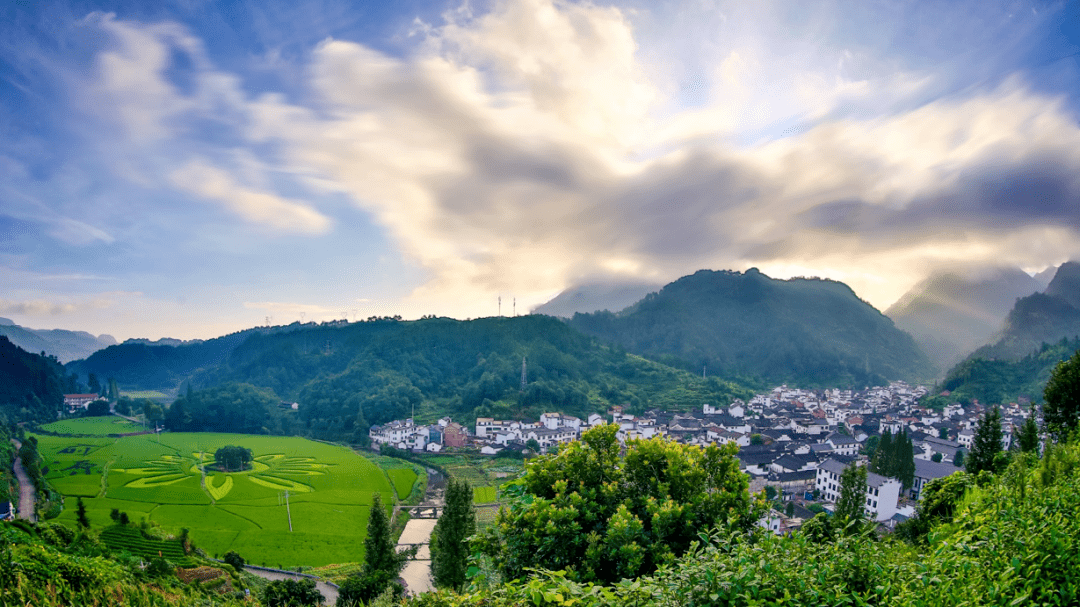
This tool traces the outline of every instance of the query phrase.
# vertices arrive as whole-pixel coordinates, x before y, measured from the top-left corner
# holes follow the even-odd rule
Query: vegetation
[[[440,587],[455,589],[461,589],[465,582],[470,551],[469,540],[476,531],[476,514],[473,505],[473,491],[467,482],[454,479],[450,479],[447,485],[445,496],[445,508],[435,527],[430,544],[432,557],[431,568],[435,584]]]
[[[765,506],[749,496],[747,476],[739,470],[735,446],[697,448],[659,439],[631,441],[623,458],[616,438],[617,426],[605,425],[585,431],[580,440],[564,446],[557,455],[542,456],[529,463],[524,477],[507,485],[503,492],[518,495],[498,516],[497,525],[484,531],[477,542],[477,550],[491,559],[500,575],[509,580],[525,577],[529,568],[566,569],[573,578],[584,581],[613,582],[646,574],[684,554],[703,532],[716,527],[746,531],[757,521]]]
[[[319,605],[326,599],[316,588],[315,581],[310,579],[297,580],[293,579],[284,580],[276,580],[269,583],[263,592],[263,604],[267,607],[299,607]]]
[[[63,395],[68,389],[73,393],[78,386],[75,379],[66,375],[65,370],[55,358],[29,353],[13,344],[4,336],[0,336],[0,414],[12,423],[25,422],[47,423],[56,419],[57,411],[63,406]]]
[[[980,486],[963,473],[931,483],[920,516],[928,517],[927,531],[917,543],[909,543],[898,535],[875,538],[870,531],[815,539],[808,531],[780,537],[763,530],[714,532],[671,563],[658,568],[654,574],[610,584],[582,581],[566,570],[541,570],[523,580],[491,585],[478,578],[462,595],[446,591],[421,596],[410,604],[419,607],[487,607],[576,605],[580,607],[716,605],[883,605],[941,607],[957,605],[1071,605],[1080,601],[1080,571],[1074,565],[1080,554],[1080,519],[1074,515],[1080,507],[1080,446],[1054,445],[1038,464],[1033,457],[1017,457],[1005,472]]]
[[[929,405],[935,400],[943,400],[942,404],[954,401],[969,404],[975,400],[987,404],[1003,404],[1016,401],[1022,397],[1030,398],[1034,402],[1039,402],[1052,373],[1059,363],[1072,357],[1080,348],[1080,337],[1073,337],[1050,344],[1044,343],[1032,352],[1018,359],[1000,358],[991,359],[980,356],[978,352],[951,370],[939,386],[939,391],[945,390],[950,391],[950,396],[924,400]]]
[[[972,448],[965,461],[966,471],[972,474],[977,474],[983,471],[998,472],[1008,464],[1008,459],[1002,451],[1002,430],[1000,409],[995,405],[981,417],[977,424],[972,443]]]
[[[215,464],[219,470],[226,472],[242,471],[250,468],[250,465],[253,460],[253,455],[251,449],[244,447],[232,445],[227,445],[216,449],[214,456],[214,460]]]
[[[1080,351],[1076,351],[1068,360],[1060,362],[1054,369],[1046,385],[1044,393],[1045,404],[1043,409],[1044,421],[1047,429],[1053,436],[1061,438],[1077,430],[1080,425]]]
[[[569,323],[579,330],[617,344],[634,353],[700,373],[703,368],[722,377],[748,377],[772,385],[783,383],[800,386],[855,387],[882,385],[889,380],[933,377],[933,367],[909,335],[895,328],[893,322],[859,298],[843,283],[819,279],[773,280],[753,268],[744,273],[703,271],[681,278],[617,314],[608,311],[575,315]]]
[[[842,472],[840,480],[840,493],[837,501],[834,515],[839,527],[844,528],[855,523],[854,528],[859,528],[857,524],[865,519],[865,510],[867,479],[867,471],[865,467],[853,462]]]
[[[882,435],[870,461],[870,471],[886,477],[899,479],[905,487],[913,487],[915,468],[913,444],[905,429],[894,437],[891,431],[887,431]]]
[[[403,589],[395,580],[408,558],[415,554],[416,550],[397,552],[390,530],[389,519],[379,497],[376,495],[367,526],[367,536],[365,540],[364,565],[359,572],[348,577],[340,586],[338,601],[339,607],[364,604],[368,603],[390,588],[396,596],[401,596]]]
[[[392,500],[392,488],[385,474],[377,466],[346,448],[294,438],[216,434],[167,434],[112,438],[37,436],[48,482],[68,498],[68,506],[56,519],[74,528],[76,499],[82,497],[92,529],[103,529],[113,524],[112,509],[123,511],[135,525],[156,525],[165,534],[179,534],[184,527],[190,530],[191,540],[212,555],[234,551],[244,555],[254,564],[293,566],[362,561],[367,516],[375,493]],[[214,451],[229,444],[252,450],[251,470],[228,473],[213,470]],[[289,491],[289,511],[285,503],[285,490]]]

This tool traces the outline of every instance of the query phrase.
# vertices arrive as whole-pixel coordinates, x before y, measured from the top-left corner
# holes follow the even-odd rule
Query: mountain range
[[[11,342],[29,352],[44,352],[55,357],[63,363],[87,357],[95,351],[118,343],[112,336],[105,334],[96,336],[84,331],[73,331],[61,329],[35,329],[19,326],[9,319],[0,317],[0,335],[6,336]]]
[[[895,327],[893,322],[857,296],[847,285],[836,281],[815,278],[773,279],[753,268],[745,272],[703,270],[677,280],[618,313],[608,311],[574,315],[568,323],[576,329],[627,349],[631,352],[683,368],[728,377],[743,377],[772,384],[785,383],[803,386],[856,386],[879,385],[889,380],[933,378],[933,366],[911,337]]]
[[[1042,274],[1032,277],[1019,268],[989,267],[936,273],[915,286],[885,311],[885,315],[892,319],[897,327],[908,332],[940,371],[949,369],[978,347],[986,345],[1001,328],[1003,322],[1018,299],[1045,289],[1052,275]]]

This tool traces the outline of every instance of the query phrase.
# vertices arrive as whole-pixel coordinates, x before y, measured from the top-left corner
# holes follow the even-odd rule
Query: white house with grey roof
[[[880,522],[890,519],[896,514],[901,487],[900,481],[873,473],[868,471],[865,497],[864,510],[868,518]],[[841,494],[840,479],[846,465],[830,458],[818,465],[815,487],[826,501],[835,503]]]

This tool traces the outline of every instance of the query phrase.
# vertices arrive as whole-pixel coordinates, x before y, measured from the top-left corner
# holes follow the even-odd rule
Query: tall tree
[[[870,471],[880,474],[887,477],[891,465],[893,437],[891,431],[886,429],[881,438],[870,463]]]
[[[1080,349],[1068,359],[1058,364],[1052,372],[1044,390],[1044,400],[1043,413],[1046,429],[1056,440],[1061,440],[1080,426]]]
[[[90,523],[87,513],[86,507],[81,497],[79,497],[77,501],[77,506],[76,515],[78,526],[83,529],[89,529]]]
[[[473,504],[473,490],[466,481],[450,479],[445,496],[445,508],[434,529],[431,546],[432,558],[431,568],[436,585],[457,590],[464,586],[470,550],[468,539],[476,532],[476,513]]]
[[[340,586],[337,604],[342,607],[368,603],[377,597],[393,584],[396,577],[405,564],[410,552],[397,552],[390,530],[389,520],[381,501],[381,494],[375,493],[369,517],[365,542],[364,564],[360,572],[349,576]],[[402,589],[399,584],[395,589],[395,594],[400,595]]]
[[[840,494],[836,504],[835,516],[838,524],[845,527],[850,523],[865,520],[865,510],[867,479],[867,469],[853,462],[841,474],[840,485],[841,483]]]
[[[984,414],[977,424],[971,450],[966,459],[966,471],[972,474],[977,474],[981,471],[986,470],[992,472],[997,472],[996,455],[1002,451],[1002,438],[1001,417],[999,408],[996,406]]]
[[[1038,448],[1039,444],[1039,432],[1037,423],[1035,420],[1035,410],[1033,408],[1026,420],[1016,433],[1014,442],[1022,452],[1027,453],[1035,452]]]

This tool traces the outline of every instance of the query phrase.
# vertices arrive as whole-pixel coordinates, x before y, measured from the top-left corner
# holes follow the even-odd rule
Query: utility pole
[[[287,511],[290,533],[293,529],[291,518],[291,510],[289,506],[289,493],[287,489],[285,492],[285,500]]]
[[[527,376],[526,357],[523,357],[522,366],[520,386],[520,391],[525,392],[527,385]]]

